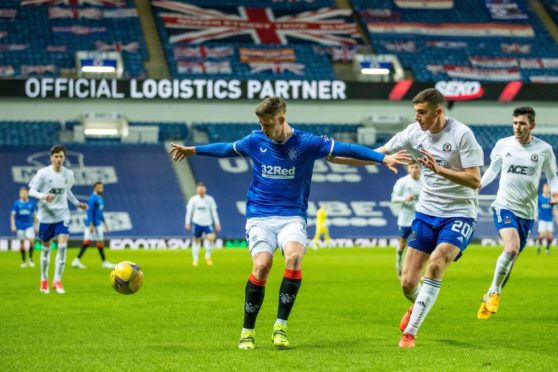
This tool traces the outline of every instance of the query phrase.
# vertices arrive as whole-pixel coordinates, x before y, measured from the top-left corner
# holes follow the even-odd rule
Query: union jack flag
[[[192,47],[177,47],[173,48],[173,54],[175,58],[222,58],[231,56],[235,53],[232,47],[215,47],[197,46]]]
[[[241,7],[224,9],[210,9],[172,1],[155,1],[151,4],[157,7],[166,9],[176,12],[172,13],[161,12],[159,15],[167,29],[179,30],[178,34],[173,34],[169,39],[170,43],[202,43],[210,40],[249,37],[255,44],[288,44],[289,39],[328,45],[348,45],[357,44],[359,34],[356,24],[349,20],[352,10],[346,9],[324,8],[296,13],[265,8]]]
[[[124,6],[125,2],[121,0],[23,0],[21,4],[22,6],[29,5],[58,5],[79,6],[84,5],[103,6],[107,5],[114,6]]]
[[[101,41],[97,41],[95,44],[98,51],[113,51],[120,52],[125,51],[130,53],[134,53],[138,51],[139,47],[140,47],[139,42],[132,42],[125,44],[120,42],[116,42],[109,44],[105,43]]]
[[[56,74],[58,70],[57,66],[50,64],[48,65],[22,65],[21,68],[21,75],[25,77],[25,76],[34,75],[43,75],[48,73],[52,74]]]
[[[75,8],[50,7],[48,10],[49,18],[53,19],[60,18],[68,18],[77,19],[81,18],[94,19],[103,19],[103,13],[101,9],[95,8],[87,8],[83,9]]]
[[[56,33],[69,33],[80,36],[95,33],[103,33],[107,31],[107,27],[92,27],[75,25],[68,27],[52,27],[52,31]]]
[[[12,76],[15,74],[15,70],[13,66],[11,65],[2,65],[4,66],[0,66],[0,77],[7,77]]]
[[[250,74],[255,74],[269,71],[275,74],[281,74],[287,72],[291,72],[297,75],[304,75],[305,64],[299,63],[292,63],[288,62],[284,63],[262,62],[256,62],[252,63],[249,63],[250,69]]]
[[[500,43],[502,52],[507,53],[528,54],[530,54],[532,49],[532,45],[531,44],[511,43]]]
[[[416,43],[413,41],[384,41],[386,42],[382,42],[382,44],[388,51],[395,52],[415,52],[417,49]]]
[[[232,74],[232,69],[229,61],[221,61],[217,62],[207,61],[177,61],[177,68],[179,73],[188,74]]]

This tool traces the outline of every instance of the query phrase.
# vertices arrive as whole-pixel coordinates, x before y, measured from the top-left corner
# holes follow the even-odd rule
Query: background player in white
[[[33,256],[35,237],[35,233],[37,230],[37,221],[36,204],[34,200],[29,200],[29,196],[27,188],[22,186],[19,190],[19,199],[14,202],[10,218],[12,232],[16,232],[18,240],[20,244],[20,249],[22,261],[21,266],[22,268],[27,267],[26,256],[25,254],[27,250],[29,254],[28,263],[30,267],[34,267]],[[26,241],[28,245],[26,248]]]
[[[558,209],[555,204],[549,204],[552,199],[549,185],[546,182],[543,186],[543,191],[538,197],[538,219],[537,223],[538,227],[538,237],[536,244],[537,254],[540,254],[543,241],[546,243],[546,254],[550,255],[550,247],[553,240],[554,224],[554,220],[558,221]]]
[[[416,215],[412,225],[412,233],[408,242],[409,248],[405,257],[401,284],[405,297],[414,303],[401,320],[400,329],[403,333],[399,346],[405,348],[415,347],[415,335],[435,302],[440,290],[442,278],[452,261],[457,260],[468,245],[474,232],[478,210],[478,199],[477,190],[480,185],[480,168],[483,164],[483,153],[472,132],[466,125],[445,114],[445,100],[442,93],[432,88],[420,92],[412,100],[416,116],[416,122],[397,134],[377,151],[391,153],[406,148],[422,165],[422,188],[416,208]],[[368,164],[347,159],[333,159],[334,162],[349,164]],[[425,266],[424,285],[419,284]]]
[[[74,180],[74,173],[63,166],[67,149],[62,145],[54,145],[50,151],[51,165],[39,170],[30,182],[30,196],[39,199],[38,210],[39,229],[38,236],[42,240],[41,263],[41,281],[40,290],[45,294],[49,293],[48,278],[48,271],[50,260],[50,242],[53,238],[58,237],[58,250],[55,263],[55,273],[52,285],[60,295],[65,293],[61,280],[66,260],[67,245],[69,234],[70,212],[68,204],[68,200],[77,207],[86,210],[87,204],[79,202],[71,190]]]
[[[194,236],[192,246],[193,266],[198,266],[199,254],[202,242],[202,237],[205,237],[205,261],[208,266],[213,265],[211,254],[216,237],[216,233],[219,233],[221,229],[219,217],[217,211],[217,206],[213,197],[207,194],[207,190],[204,183],[198,182],[196,189],[196,194],[190,198],[187,204],[185,220],[185,227],[186,231],[190,231],[192,221],[194,228]]]
[[[112,269],[115,265],[107,260],[106,257],[104,243],[104,231],[108,231],[109,227],[104,217],[104,207],[105,203],[103,195],[104,193],[104,184],[99,181],[94,184],[92,193],[89,198],[88,203],[87,216],[84,222],[84,234],[82,246],[77,256],[72,263],[72,267],[83,269],[87,267],[80,261],[92,241],[96,241],[97,249],[102,261],[101,267]]]
[[[484,297],[477,315],[478,319],[489,319],[490,315],[497,312],[499,308],[501,291],[504,283],[514,263],[524,248],[534,221],[537,205],[538,187],[540,183],[541,172],[545,172],[551,191],[551,204],[558,203],[558,183],[556,159],[552,147],[547,143],[533,136],[531,132],[536,127],[535,112],[530,106],[516,108],[513,112],[513,129],[514,135],[499,140],[491,153],[491,164],[482,177],[481,187],[488,185],[500,174],[500,181],[496,199],[492,205],[495,225],[503,241],[504,249],[497,260],[493,279],[488,292]]]
[[[394,166],[410,159],[406,153],[391,156],[378,153],[359,145],[341,143],[292,128],[286,121],[287,104],[282,98],[270,97],[261,102],[255,110],[261,129],[233,143],[212,144],[203,146],[187,147],[173,144],[170,153],[174,160],[179,161],[193,154],[221,157],[249,156],[253,163],[252,174],[253,178],[247,194],[246,214],[247,218],[246,230],[252,262],[252,270],[245,288],[244,321],[238,348],[248,350],[255,349],[255,320],[263,303],[266,282],[273,263],[273,255],[278,245],[285,258],[285,269],[279,292],[278,312],[272,336],[272,342],[277,349],[289,348],[289,341],[286,332],[288,319],[301,285],[302,275],[301,266],[307,243],[306,222],[311,179],[315,160],[333,155],[350,157],[383,163],[395,171]]]
[[[407,245],[407,241],[412,231],[412,222],[415,217],[415,209],[422,186],[420,180],[420,168],[418,162],[412,161],[407,166],[408,175],[398,179],[394,185],[391,197],[391,203],[396,204],[399,208],[397,224],[399,231],[399,245],[396,249],[396,273],[399,278],[402,274],[403,258],[405,249]]]

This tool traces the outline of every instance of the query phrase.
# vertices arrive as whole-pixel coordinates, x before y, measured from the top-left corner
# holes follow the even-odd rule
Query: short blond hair
[[[255,112],[258,117],[273,117],[286,114],[287,107],[287,103],[283,98],[279,97],[268,97],[261,102],[256,108]]]

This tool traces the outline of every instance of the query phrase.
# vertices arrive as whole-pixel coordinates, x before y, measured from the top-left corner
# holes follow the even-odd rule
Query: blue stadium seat
[[[61,123],[54,121],[0,121],[0,145],[51,145],[59,142],[59,135],[61,127]]]

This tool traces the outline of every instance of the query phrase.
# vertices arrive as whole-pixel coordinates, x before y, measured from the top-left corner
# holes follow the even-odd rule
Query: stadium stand
[[[493,4],[489,8],[485,0],[453,1],[453,9],[410,9],[397,6],[398,1],[370,0],[351,0],[362,21],[363,28],[368,31],[373,48],[378,53],[392,53],[399,57],[404,67],[412,71],[418,81],[426,82],[455,78],[484,81],[503,81],[518,80],[538,82],[552,82],[558,75],[558,47],[536,14],[523,2]]]
[[[0,121],[0,145],[50,145],[59,142],[59,133],[61,129],[61,123],[54,121]]]
[[[75,51],[120,51],[124,62],[126,78],[145,76],[144,61],[148,58],[138,17],[133,0],[115,0],[114,3],[125,4],[123,8],[107,5],[100,7],[87,2],[78,7],[57,5],[63,3],[47,0],[26,5],[26,1],[14,0],[3,0],[0,5],[3,15],[0,19],[0,33],[5,33],[0,40],[0,77],[57,76],[66,70],[75,69]]]
[[[541,1],[544,5],[547,11],[556,24],[558,25],[558,0],[541,0]]]

